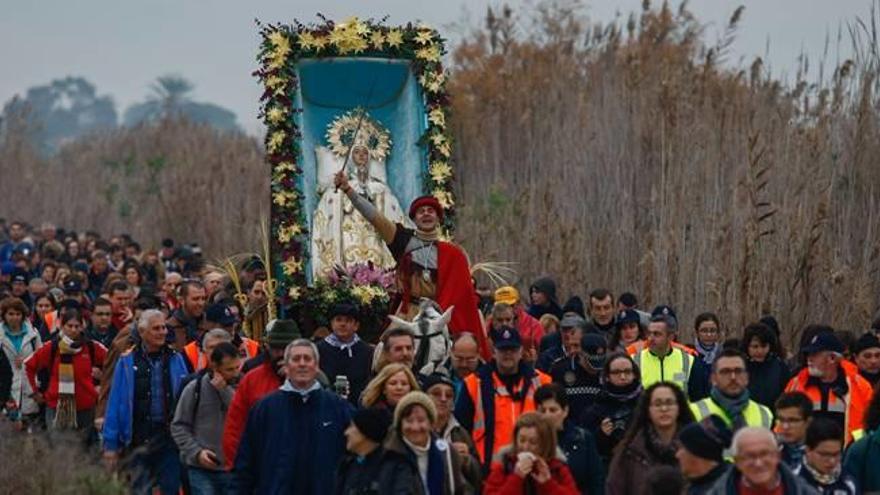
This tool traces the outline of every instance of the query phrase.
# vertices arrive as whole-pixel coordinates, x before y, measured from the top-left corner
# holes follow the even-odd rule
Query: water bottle
[[[341,398],[348,399],[350,392],[350,384],[347,376],[343,375],[338,375],[335,380],[334,386],[334,390]]]

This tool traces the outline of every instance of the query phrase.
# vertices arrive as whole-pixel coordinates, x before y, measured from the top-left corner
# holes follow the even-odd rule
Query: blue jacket
[[[135,379],[134,372],[134,351],[130,350],[121,356],[115,368],[106,410],[102,432],[105,451],[117,451],[130,444],[132,437],[132,429]],[[175,353],[169,360],[169,369],[172,388],[172,396],[177,397],[180,392],[180,386],[184,377],[189,373],[183,357],[179,353]]]
[[[235,460],[236,493],[276,495],[284,494],[319,495],[330,493],[335,484],[336,470],[345,452],[344,431],[349,425],[353,408],[348,402],[330,391],[318,389],[309,393],[305,402],[299,393],[280,390],[271,393],[259,401],[250,412]]]

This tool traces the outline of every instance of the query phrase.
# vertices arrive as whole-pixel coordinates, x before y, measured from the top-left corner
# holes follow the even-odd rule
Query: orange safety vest
[[[206,367],[208,363],[208,358],[201,351],[196,341],[195,341],[188,344],[184,347],[184,353],[191,366],[194,371],[198,371]],[[242,366],[245,361],[254,357],[259,353],[260,348],[257,342],[242,336],[242,342],[239,348],[239,353],[242,359]]]
[[[863,420],[864,414],[872,398],[873,390],[869,382],[859,375],[855,365],[847,361],[841,361],[841,372],[845,375],[849,392],[844,396],[840,397],[835,394],[833,390],[829,390],[827,406],[823,410],[821,392],[818,386],[808,384],[809,371],[806,367],[790,380],[786,387],[784,392],[801,392],[808,396],[813,403],[813,411],[823,411],[843,413],[845,418],[845,446],[865,435]]]
[[[626,351],[630,356],[634,356],[646,348],[647,342],[646,340],[639,340],[626,347]],[[671,347],[680,349],[694,356],[698,355],[697,351],[693,348],[675,341],[671,341]]]
[[[518,394],[524,385],[522,379],[518,385],[511,394],[495,372],[492,372],[493,388],[495,392],[494,396],[489,399],[482,397],[480,372],[474,373],[465,378],[465,387],[474,405],[474,416],[472,436],[474,442],[482,463],[486,465],[487,457],[485,441],[487,432],[486,425],[487,420],[494,420],[494,439],[492,452],[488,453],[490,459],[503,447],[512,443],[512,436],[516,420],[523,413],[535,410],[534,393],[538,387],[552,382],[551,377],[538,370],[534,370],[535,375],[529,384],[526,395],[519,401],[515,401],[512,395]],[[484,400],[494,400],[494,418],[485,418]]]

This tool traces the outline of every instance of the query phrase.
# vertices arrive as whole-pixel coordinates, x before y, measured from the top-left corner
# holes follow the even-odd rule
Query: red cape
[[[438,271],[436,295],[436,301],[444,311],[453,305],[454,309],[448,327],[453,336],[461,332],[467,331],[474,334],[478,341],[481,355],[486,360],[491,359],[491,353],[485,333],[482,318],[478,309],[478,297],[473,285],[467,258],[463,251],[457,246],[448,242],[438,241],[436,245],[438,250]]]

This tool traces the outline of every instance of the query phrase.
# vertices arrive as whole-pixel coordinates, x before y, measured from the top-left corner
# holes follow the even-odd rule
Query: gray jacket
[[[188,465],[205,468],[198,463],[197,456],[202,449],[208,449],[215,453],[218,460],[218,470],[223,470],[225,463],[222,446],[222,440],[225,417],[234,394],[234,390],[230,385],[218,391],[211,382],[211,372],[201,373],[182,390],[170,428],[172,436],[180,451],[181,460]],[[196,395],[196,386],[200,386],[200,391]]]

